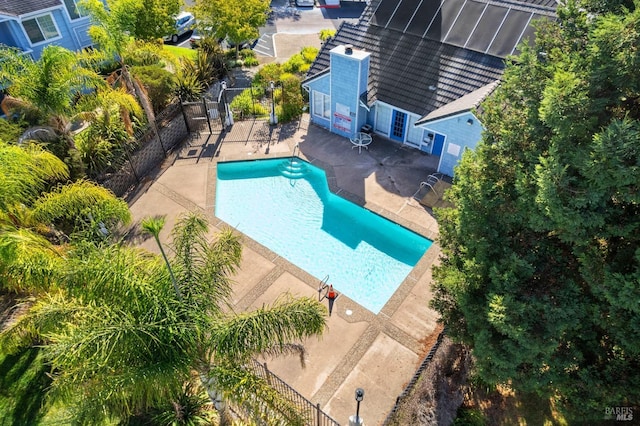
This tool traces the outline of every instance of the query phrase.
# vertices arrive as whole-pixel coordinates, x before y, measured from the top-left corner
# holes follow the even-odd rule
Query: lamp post
[[[275,84],[272,80],[270,83],[271,95],[271,102],[272,100],[271,108],[271,112],[270,123],[273,125],[277,124],[277,118],[275,110],[275,101],[274,97],[275,89]]]
[[[365,391],[361,388],[357,388],[355,391],[355,399],[357,403],[356,410],[356,415],[349,418],[349,425],[352,426],[363,426],[363,422],[361,418],[359,416],[360,402],[363,400]]]

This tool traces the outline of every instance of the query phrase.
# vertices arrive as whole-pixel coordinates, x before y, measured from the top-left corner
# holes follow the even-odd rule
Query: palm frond
[[[57,273],[64,261],[62,254],[64,248],[53,246],[48,240],[29,229],[4,227],[0,233],[0,280],[3,289],[15,292],[24,291],[34,293],[48,289],[51,285],[56,284],[60,277]]]
[[[227,305],[232,292],[232,282],[229,276],[235,273],[240,263],[242,248],[238,237],[230,229],[224,230],[217,234],[213,242],[209,243],[209,230],[208,223],[205,217],[199,214],[190,213],[179,218],[172,232],[172,244],[175,254],[174,261],[177,279],[181,283],[181,287],[191,302],[204,308],[206,306],[211,315],[218,316],[222,310]]]
[[[115,197],[111,191],[90,181],[78,181],[71,184],[59,187],[55,190],[45,194],[33,204],[33,218],[46,223],[65,222],[73,228],[86,224],[103,222],[106,226],[115,226],[121,223],[125,224],[130,222],[131,214],[125,201]]]
[[[326,307],[313,299],[304,297],[295,299],[288,295],[284,295],[271,306],[265,306],[254,311],[235,315],[217,323],[211,337],[211,346],[217,356],[227,359],[246,360],[251,356],[267,351],[272,354],[278,351],[285,352],[291,350],[290,344],[298,342],[308,337],[320,335],[323,331],[326,324]]]
[[[59,159],[36,144],[30,144],[24,147],[14,146],[0,142],[0,163],[2,167],[0,171],[0,209],[6,210],[12,205],[19,203],[31,205],[45,188],[47,183],[55,179],[66,179],[69,175],[67,166]]]

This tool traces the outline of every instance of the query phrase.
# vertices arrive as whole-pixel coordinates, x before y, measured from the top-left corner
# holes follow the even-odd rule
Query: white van
[[[190,31],[192,31],[195,25],[195,17],[189,12],[184,11],[175,17],[175,26],[174,33],[165,37],[164,40],[166,41],[170,41],[173,43],[177,43],[180,36],[181,36]]]

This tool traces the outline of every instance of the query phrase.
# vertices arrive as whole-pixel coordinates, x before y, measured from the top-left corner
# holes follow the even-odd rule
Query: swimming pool
[[[218,163],[215,208],[216,216],[320,280],[329,274],[329,282],[337,290],[371,311],[377,314],[430,246],[432,241],[330,192],[324,171],[298,158],[261,160]]]

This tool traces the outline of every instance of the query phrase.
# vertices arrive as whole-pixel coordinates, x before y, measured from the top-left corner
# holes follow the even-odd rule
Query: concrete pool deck
[[[214,232],[228,225],[216,218],[214,212],[217,162],[224,161],[287,157],[293,153],[324,169],[332,191],[433,240],[438,236],[438,226],[431,212],[412,198],[419,186],[434,171],[436,158],[376,136],[367,151],[352,150],[350,141],[309,123],[309,116],[304,116],[299,122],[282,126],[272,126],[260,121],[241,121],[221,135],[197,135],[185,142],[180,150],[131,198],[130,207],[136,223],[146,216],[165,215],[167,221],[160,238],[166,241],[178,215],[190,211],[203,211],[210,220]],[[435,242],[430,248],[377,316],[341,294],[337,299],[324,334],[320,339],[310,339],[304,343],[308,353],[306,367],[302,369],[296,357],[265,359],[269,369],[344,426],[355,413],[355,388],[366,390],[359,414],[368,426],[381,424],[428,351],[437,329],[437,314],[429,308],[431,276],[431,267],[439,255],[439,246]],[[247,237],[243,236],[243,259],[237,275],[232,278],[236,283],[233,301],[237,311],[255,308],[273,302],[281,293],[318,298],[319,280]],[[151,251],[158,251],[152,239],[138,243]]]

